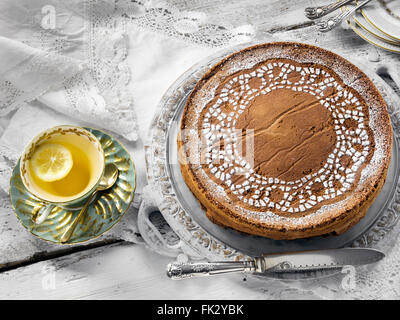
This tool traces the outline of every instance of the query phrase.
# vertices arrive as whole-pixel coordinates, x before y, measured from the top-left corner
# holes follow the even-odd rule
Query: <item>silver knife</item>
[[[260,274],[271,274],[294,273],[315,271],[340,269],[346,266],[356,266],[368,264],[376,262],[384,258],[385,254],[375,249],[365,248],[344,248],[340,249],[317,250],[289,253],[271,254],[253,258],[247,261],[226,261],[216,262],[170,263],[167,267],[167,276],[175,280],[185,279],[193,277],[214,275],[221,274],[238,272]]]

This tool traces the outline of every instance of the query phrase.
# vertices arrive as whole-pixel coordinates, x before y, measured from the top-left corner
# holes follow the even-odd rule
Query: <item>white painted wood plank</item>
[[[134,207],[130,209],[117,225],[100,237],[82,244],[70,245],[60,245],[42,240],[33,235],[21,225],[13,211],[8,195],[0,191],[0,269],[28,261],[40,258],[50,254],[66,252],[73,250],[79,247],[98,245],[105,242],[115,241],[121,239],[129,239],[134,238],[132,225],[136,215]]]
[[[123,245],[119,244],[72,254],[64,257],[37,263],[6,272],[0,273],[0,299],[168,299],[243,299],[256,299],[277,298],[281,299],[298,297],[318,298],[309,292],[300,292],[286,287],[284,283],[276,280],[268,280],[264,282],[257,281],[251,277],[247,277],[245,282],[243,275],[230,275],[174,281],[167,277],[165,271],[166,265],[170,262],[169,258],[162,257],[150,251],[141,245]]]
[[[47,251],[51,248],[51,245],[33,236],[21,226],[12,210],[8,195],[1,193],[0,202],[0,267],[9,263],[31,258],[36,253]]]

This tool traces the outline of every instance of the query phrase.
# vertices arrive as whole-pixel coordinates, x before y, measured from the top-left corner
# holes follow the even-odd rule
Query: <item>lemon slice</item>
[[[38,147],[35,151],[31,159],[31,167],[35,175],[40,179],[44,181],[49,182],[60,180],[67,176],[71,169],[73,165],[73,161],[71,153],[67,148],[59,144],[53,143],[47,143]]]

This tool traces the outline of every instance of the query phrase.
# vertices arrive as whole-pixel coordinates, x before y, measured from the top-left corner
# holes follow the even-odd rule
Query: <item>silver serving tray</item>
[[[397,209],[398,196],[400,192],[399,143],[398,129],[400,122],[397,115],[399,106],[399,99],[392,89],[376,74],[366,67],[362,69],[371,78],[382,94],[388,104],[394,130],[394,141],[392,153],[392,158],[386,182],[379,196],[372,205],[363,219],[348,231],[338,236],[323,236],[306,239],[288,240],[275,240],[263,237],[245,234],[229,228],[225,228],[211,222],[207,217],[199,202],[189,189],[183,179],[178,162],[177,135],[180,125],[180,121],[185,103],[195,84],[210,67],[224,56],[248,45],[239,46],[213,56],[192,67],[173,84],[166,93],[160,103],[152,124],[146,144],[146,155],[148,179],[154,193],[154,200],[166,220],[185,245],[198,255],[210,259],[233,258],[258,255],[278,252],[336,248],[351,246],[359,246],[370,247],[385,236],[392,228],[398,219],[399,213]]]

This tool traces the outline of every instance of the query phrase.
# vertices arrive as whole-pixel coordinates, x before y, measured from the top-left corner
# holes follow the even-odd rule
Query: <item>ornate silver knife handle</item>
[[[345,1],[335,2],[333,3],[328,5],[315,7],[309,7],[305,9],[305,16],[310,19],[317,19],[326,15],[340,8],[341,7],[354,1],[355,0],[343,0]]]
[[[249,272],[251,273],[256,271],[255,261],[242,261],[238,262],[232,261],[224,261],[222,262],[214,262],[206,263],[202,262],[194,263],[172,263],[168,264],[167,269],[167,276],[172,279],[177,280],[190,278],[195,277],[226,273]]]
[[[323,269],[329,269],[338,268],[336,264],[330,265],[325,265],[321,266],[317,265],[308,266],[304,263],[304,267],[301,267],[294,265],[289,261],[274,261],[274,259],[269,260],[268,258],[256,257],[253,261],[228,262],[230,261],[212,262],[182,263],[175,262],[167,265],[167,276],[174,280],[179,280],[191,278],[230,273],[257,273],[274,272],[272,273],[288,272],[305,271]]]
[[[239,261],[205,262],[181,263],[174,262],[167,266],[167,275],[172,279],[177,280],[195,277],[239,272],[246,273],[265,273],[274,274],[292,272],[297,272],[338,269],[348,265],[362,265],[376,262],[382,259],[385,255],[381,252],[377,250],[368,248],[342,248],[340,249],[330,249],[277,254],[256,257],[251,260]]]
[[[327,32],[331,30],[340,24],[343,20],[352,15],[355,11],[359,9],[371,1],[372,0],[365,0],[358,5],[333,17],[323,21],[318,22],[316,25],[319,31],[323,32]]]

